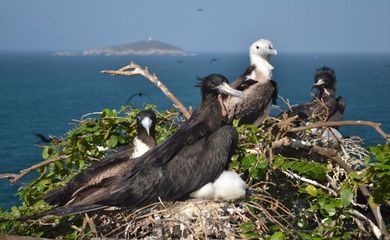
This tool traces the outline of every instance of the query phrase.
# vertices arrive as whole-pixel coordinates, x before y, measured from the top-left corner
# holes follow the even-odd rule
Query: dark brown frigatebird
[[[83,192],[90,188],[94,188],[96,185],[109,178],[122,175],[126,173],[132,169],[133,163],[133,159],[143,155],[147,151],[156,146],[155,136],[156,114],[150,110],[142,110],[136,115],[137,134],[129,145],[122,148],[119,152],[115,153],[93,165],[76,176],[66,185],[62,187],[49,191],[43,198],[48,204],[60,206],[76,202],[83,198]]]
[[[336,97],[336,76],[335,72],[332,68],[324,66],[324,67],[317,69],[314,78],[314,82],[313,86],[316,90],[314,98],[309,102],[294,106],[285,113],[290,117],[298,116],[298,121],[307,121],[311,118],[317,118],[324,121],[342,121],[344,113],[345,108],[345,104],[344,100],[342,96]]]
[[[34,216],[34,218],[50,215],[64,215],[87,212],[106,208],[111,206],[129,208],[140,207],[159,200],[177,200],[185,198],[195,191],[218,178],[226,167],[237,141],[237,133],[233,126],[227,123],[227,110],[223,102],[223,94],[244,98],[243,93],[230,87],[225,77],[218,74],[212,74],[200,80],[202,103],[192,115],[177,131],[164,142],[146,153],[140,157],[134,159],[132,168],[125,175],[108,177],[93,185],[79,190],[76,198],[67,205],[55,208]],[[105,167],[110,167],[108,163]]]

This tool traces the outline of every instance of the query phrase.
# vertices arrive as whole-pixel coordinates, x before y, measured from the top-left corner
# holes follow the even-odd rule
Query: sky
[[[178,46],[189,51],[246,51],[251,43],[260,38],[268,38],[278,50],[288,52],[390,52],[390,0],[271,0],[267,1],[257,0],[198,0],[194,1],[184,0],[69,0],[65,1],[53,0],[1,0],[0,5],[0,50],[44,51],[51,50],[77,50],[118,45],[146,39],[149,37]]]

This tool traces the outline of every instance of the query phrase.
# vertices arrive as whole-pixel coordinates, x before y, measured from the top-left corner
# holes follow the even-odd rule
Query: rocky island
[[[142,41],[121,45],[112,47],[102,48],[97,48],[87,49],[83,51],[79,52],[69,51],[61,51],[53,53],[54,56],[73,56],[77,55],[90,56],[97,56],[101,55],[108,56],[134,55],[157,55],[180,56],[188,55],[183,49],[173,45],[149,38],[149,39]]]

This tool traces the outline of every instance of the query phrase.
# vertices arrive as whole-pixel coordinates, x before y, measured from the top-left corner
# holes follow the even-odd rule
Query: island
[[[135,55],[158,55],[179,56],[183,56],[188,55],[182,48],[150,38],[146,40],[140,41],[122,45],[112,47],[100,48],[93,48],[84,50],[80,52],[72,51],[60,51],[52,53],[55,56],[75,56],[79,55],[86,56],[101,56],[99,55],[108,56],[112,56]]]

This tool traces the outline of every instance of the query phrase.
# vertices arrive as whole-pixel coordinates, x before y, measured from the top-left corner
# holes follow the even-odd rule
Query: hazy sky
[[[182,0],[72,0],[61,1],[55,0],[0,0],[0,50],[49,50],[80,49],[109,46],[141,40],[151,37],[193,51],[246,51],[250,43],[259,38],[269,38],[280,51],[330,52],[390,52],[390,1],[386,0],[273,0],[266,1],[254,0],[198,0],[194,1]]]

